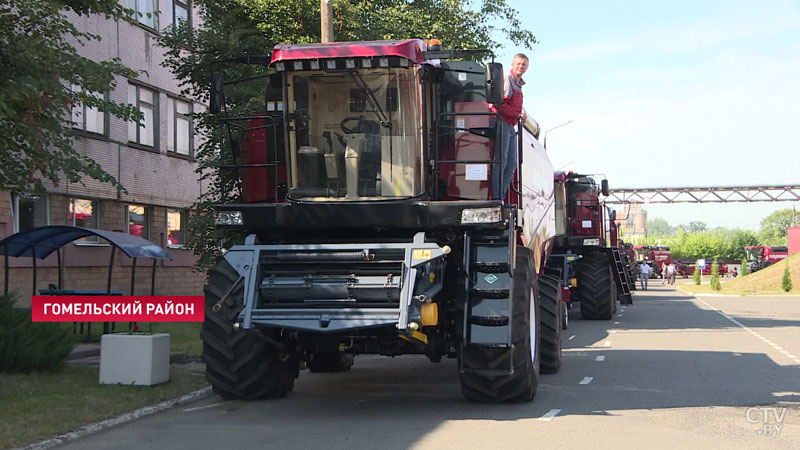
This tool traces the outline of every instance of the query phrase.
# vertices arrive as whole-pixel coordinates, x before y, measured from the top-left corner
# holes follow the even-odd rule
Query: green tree
[[[710,279],[711,288],[716,291],[721,291],[721,284],[719,274],[719,269],[718,264],[716,260],[712,263],[711,276],[711,281]]]
[[[724,257],[732,259],[742,259],[746,257],[744,248],[747,246],[754,246],[759,245],[759,239],[755,232],[748,230],[740,230],[738,229],[733,231],[730,240],[731,243],[729,251],[720,255]]]
[[[701,275],[702,269],[700,269],[696,264],[693,274],[693,280],[695,285],[700,285],[701,283]]]
[[[764,246],[783,246],[787,245],[787,228],[793,224],[794,213],[790,208],[776,211],[761,220],[761,229],[759,233],[759,237]]]
[[[0,53],[2,58],[0,82],[0,161],[0,190],[44,190],[44,179],[58,185],[63,179],[75,184],[86,176],[121,187],[96,161],[78,153],[73,146],[75,136],[71,120],[71,108],[81,104],[109,112],[125,120],[139,118],[139,114],[129,105],[105,100],[104,94],[115,87],[115,77],[134,77],[136,73],[122,65],[118,58],[97,62],[81,57],[75,47],[100,39],[98,35],[78,30],[67,15],[73,14],[80,16],[100,15],[109,18],[128,20],[129,13],[118,0],[5,0],[0,8]]]
[[[201,11],[202,24],[192,29],[185,26],[169,29],[160,36],[159,43],[168,49],[165,64],[182,83],[184,94],[198,99],[209,100],[211,63],[217,60],[248,55],[267,55],[277,43],[306,43],[320,41],[319,0],[299,0],[291,3],[281,0],[197,0],[192,3]],[[497,50],[500,36],[529,49],[536,42],[534,35],[522,26],[514,9],[507,5],[506,0],[482,0],[474,9],[470,3],[453,0],[381,0],[370,2],[351,0],[333,0],[334,39],[338,41],[413,38],[439,38],[445,48],[485,48]],[[214,262],[220,248],[225,248],[242,239],[238,233],[224,233],[213,227],[213,205],[232,200],[223,197],[223,193],[234,192],[231,180],[220,179],[217,169],[229,152],[221,152],[216,118],[206,113],[193,115],[199,132],[209,137],[197,151],[198,173],[208,188],[194,206],[198,212],[189,219],[188,227],[190,239],[188,244],[200,258],[197,266],[202,268]],[[265,75],[268,69],[263,66],[243,69],[228,79]],[[187,42],[192,47],[192,52],[186,52]]]
[[[782,280],[782,290],[785,292],[790,292],[793,288],[791,276],[789,263],[788,258],[783,266],[785,266],[783,275]]]
[[[653,236],[660,236],[664,237],[669,236],[674,236],[676,231],[675,227],[671,226],[667,220],[660,217],[655,217],[651,219],[648,219],[647,224],[648,235]]]
[[[743,257],[742,262],[742,271],[741,275],[744,276],[751,274],[750,269],[748,262]]]
[[[690,222],[687,228],[687,232],[692,234],[701,232],[706,231],[707,227],[707,226],[704,222],[700,221],[693,221],[691,222]]]

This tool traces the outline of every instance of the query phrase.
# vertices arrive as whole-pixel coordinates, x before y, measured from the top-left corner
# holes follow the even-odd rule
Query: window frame
[[[188,210],[183,208],[166,208],[165,214],[165,218],[167,231],[167,244],[168,248],[182,249],[186,249],[187,247],[186,227],[188,222]],[[180,230],[183,234],[183,242],[180,242],[173,244],[169,242],[169,232],[170,228],[169,223],[169,218],[170,212],[176,212],[180,214]]]
[[[192,4],[191,0],[167,0],[166,4],[167,6],[167,14],[169,21],[168,26],[174,27],[178,25],[176,18],[176,5],[185,10],[187,14],[187,18],[186,21],[191,29],[193,25],[192,20]]]
[[[141,104],[153,110],[152,127],[152,145],[148,144],[142,143],[142,137],[141,132],[143,127],[135,121],[128,121],[128,143],[148,149],[158,151],[159,147],[159,98],[160,93],[157,89],[151,88],[129,80],[128,88],[135,88],[135,97],[136,103],[132,105],[141,113]],[[142,100],[140,94],[143,89],[153,94],[153,104]],[[135,140],[131,140],[131,125],[135,125],[136,133]],[[130,90],[128,93],[130,102]]]
[[[101,212],[99,200],[81,197],[70,197],[68,201],[68,220],[71,222],[70,225],[78,227],[76,214],[74,214],[74,204],[76,200],[91,201],[93,220],[94,218],[94,229],[101,229],[100,218]],[[108,244],[100,241],[100,237],[95,235],[96,236],[89,236],[73,241],[74,245],[83,246],[108,246]],[[72,217],[70,220],[70,214]]]
[[[108,137],[109,116],[107,110],[103,111],[96,107],[88,107],[88,108],[97,110],[97,114],[102,114],[103,118],[101,123],[103,128],[101,132],[89,130],[87,125],[87,105],[82,101],[78,100],[78,104],[70,108],[70,118],[71,126],[73,129],[93,135],[98,136]],[[102,98],[104,102],[109,102],[109,96],[108,92],[102,92],[88,91],[82,88],[78,85],[71,85],[71,92],[76,93],[79,91],[85,94],[91,95]],[[74,120],[74,109],[80,105],[82,122],[83,123],[79,124]]]
[[[19,201],[20,197],[30,198],[32,197],[39,199],[44,198],[45,219],[44,217],[45,223],[41,226],[46,226],[50,224],[50,199],[48,194],[39,195],[31,193],[12,193],[12,212],[11,210],[13,221],[13,232],[16,233],[25,230],[20,230],[20,226],[19,221],[20,217],[19,210]]]
[[[127,4],[129,9],[131,9],[133,13],[131,17],[139,25],[153,31],[158,30],[159,2],[158,0],[128,0]],[[148,18],[146,13],[139,15],[141,2],[150,2],[152,10],[152,17]],[[152,21],[152,25],[148,22],[143,22],[143,20]]]
[[[166,149],[168,153],[177,156],[194,159],[194,150],[193,139],[194,137],[192,116],[193,112],[193,102],[176,97],[167,95],[167,144]],[[179,117],[188,121],[188,134],[187,138],[188,146],[187,153],[181,153],[178,149],[178,125],[177,127]],[[179,102],[188,105],[188,113],[179,113],[177,107]]]
[[[138,237],[148,240],[150,239],[151,231],[151,221],[150,219],[152,215],[151,207],[147,205],[143,204],[129,203],[125,203],[125,213],[126,233],[131,235],[136,236],[136,235],[130,232],[131,223],[130,214],[131,214],[130,207],[142,207],[144,211],[144,228],[143,233]]]

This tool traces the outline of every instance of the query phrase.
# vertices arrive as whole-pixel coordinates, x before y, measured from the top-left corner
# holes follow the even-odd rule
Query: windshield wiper
[[[366,100],[375,112],[381,125],[386,128],[391,128],[391,122],[385,114],[371,89],[367,85],[361,76],[357,69],[350,73],[357,86],[365,93]]]

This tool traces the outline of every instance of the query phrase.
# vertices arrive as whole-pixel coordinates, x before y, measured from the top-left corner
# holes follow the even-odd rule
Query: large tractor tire
[[[578,288],[578,296],[581,314],[584,319],[591,320],[611,320],[616,309],[616,285],[611,270],[607,255],[600,253],[586,255],[577,262]]]
[[[244,283],[238,281],[239,275],[227,261],[221,259],[216,266],[209,270],[209,280],[204,289],[205,297],[205,320],[202,325],[201,336],[203,343],[202,358],[207,367],[206,376],[215,393],[228,400],[241,399],[278,398],[284,397],[293,388],[294,380],[299,373],[297,356],[276,347],[276,336],[270,336],[260,329],[243,330],[235,329],[233,325],[243,305],[244,293]]]
[[[538,280],[540,299],[540,310],[541,337],[540,346],[541,360],[540,367],[541,373],[558,373],[562,364],[562,341],[563,313],[564,305],[562,299],[560,284],[558,279],[549,275],[539,275]]]
[[[460,374],[463,395],[471,401],[483,403],[520,402],[529,402],[534,399],[538,385],[540,365],[540,350],[539,297],[536,279],[529,251],[523,248],[518,248],[516,266],[513,276],[511,330],[513,349],[467,348],[460,355],[463,367],[492,367],[499,370],[512,366],[508,358],[513,358],[513,374],[489,375],[468,371]]]
[[[307,367],[311,372],[320,373],[340,372],[349,371],[353,365],[354,355],[350,354],[334,352],[327,352],[317,351],[319,352],[312,353],[308,362],[307,363]]]

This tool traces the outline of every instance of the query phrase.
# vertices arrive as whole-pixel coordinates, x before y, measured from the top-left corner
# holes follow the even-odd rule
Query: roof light
[[[276,72],[277,71],[284,71],[285,69],[284,63],[282,62],[277,62],[275,65]]]
[[[441,50],[441,41],[438,39],[430,39],[428,42],[428,50],[434,51],[438,51]]]

